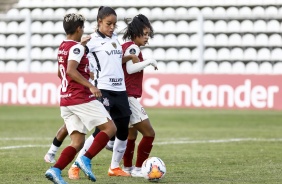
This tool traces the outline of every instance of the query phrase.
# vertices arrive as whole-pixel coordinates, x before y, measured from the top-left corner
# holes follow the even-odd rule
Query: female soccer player
[[[54,183],[66,184],[66,183],[61,176],[61,172],[74,158],[77,152],[83,147],[87,130],[91,131],[94,127],[98,127],[101,130],[92,143],[85,155],[79,158],[76,163],[88,177],[92,181],[97,181],[91,169],[91,159],[99,153],[106,145],[109,140],[116,132],[116,128],[104,106],[96,99],[102,95],[99,89],[98,89],[89,82],[90,75],[88,70],[89,60],[87,59],[84,46],[79,43],[84,32],[84,23],[85,19],[82,15],[73,13],[65,15],[63,22],[63,26],[67,35],[67,39],[62,42],[59,48],[58,55],[58,76],[60,77],[62,86],[60,96],[61,97],[60,106],[61,115],[64,120],[67,131],[71,139],[71,144],[64,149],[55,165],[46,171],[45,176]]]
[[[124,163],[124,167],[123,170],[129,173],[134,177],[143,177],[141,170],[142,163],[147,159],[150,153],[153,146],[152,144],[154,140],[155,134],[154,130],[144,109],[137,99],[141,97],[142,93],[143,69],[149,65],[153,65],[157,70],[157,64],[156,60],[152,59],[148,59],[144,61],[140,48],[141,46],[145,46],[148,42],[149,38],[152,38],[154,34],[153,29],[150,22],[146,16],[139,14],[134,17],[130,23],[130,19],[126,19],[127,27],[125,30],[123,37],[124,40],[130,40],[122,45],[125,57],[131,54],[138,56],[140,63],[134,63],[130,61],[123,64],[123,68],[125,76],[125,81],[128,98],[130,106],[132,113],[130,117],[130,125],[127,146],[123,159]],[[137,131],[141,133],[143,136],[139,144],[137,152],[137,157],[136,162],[134,167],[132,163],[134,153],[135,143],[137,136]]]
[[[122,67],[123,54],[121,45],[118,41],[117,35],[114,31],[116,27],[117,17],[116,13],[111,7],[99,7],[97,18],[98,28],[91,36],[91,38],[87,44],[89,51],[88,57],[90,62],[91,70],[95,75],[95,79],[94,83],[97,88],[100,89],[102,94],[101,101],[110,114],[113,120],[116,125],[117,129],[113,151],[112,159],[108,173],[109,176],[131,176],[122,170],[119,165],[123,157],[126,148],[128,133],[128,128],[131,112],[128,100],[125,86],[124,75]],[[77,179],[79,178],[77,170],[73,165],[69,171],[69,179]],[[88,146],[88,142],[92,142],[98,132],[96,130],[86,141],[83,150],[87,150]],[[130,60],[134,56],[130,55]]]

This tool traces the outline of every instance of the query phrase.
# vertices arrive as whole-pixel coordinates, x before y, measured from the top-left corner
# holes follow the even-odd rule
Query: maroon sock
[[[137,167],[141,167],[143,162],[148,158],[150,153],[153,146],[152,144],[154,140],[154,137],[150,137],[144,136],[140,142],[138,148],[137,154],[137,158],[135,166]]]
[[[124,166],[126,167],[130,167],[132,166],[132,162],[134,154],[135,144],[136,139],[129,140],[129,138],[127,142],[126,150],[123,157]]]
[[[106,145],[110,138],[109,137],[105,132],[99,132],[95,137],[93,142],[92,144],[85,154],[85,156],[89,158],[90,159],[91,159],[97,155]]]
[[[63,170],[74,158],[77,152],[76,149],[71,146],[69,146],[65,148],[62,152],[58,160],[54,166],[55,167],[61,169],[59,170]]]

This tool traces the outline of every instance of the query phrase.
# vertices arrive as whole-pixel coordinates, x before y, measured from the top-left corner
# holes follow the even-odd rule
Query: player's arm
[[[123,56],[122,60],[122,64],[123,64],[131,60],[133,63],[137,63],[140,62],[138,56],[137,56],[134,54],[128,54],[130,55]]]
[[[127,61],[126,64],[126,69],[128,74],[130,74],[138,72],[142,70],[146,67],[150,65],[153,65],[157,70],[157,61],[153,59],[148,59],[141,62],[135,63],[131,60]],[[136,45],[131,45],[125,52],[124,56],[132,55],[133,54],[137,56],[140,54],[140,48]]]
[[[84,77],[83,77],[77,69],[78,66],[81,59],[84,54],[84,47],[81,45],[77,44],[70,49],[69,53],[70,53],[68,62],[66,74],[70,76],[73,80],[82,85],[88,87],[95,97],[101,97],[102,95],[99,89],[92,85],[90,81],[89,81]]]

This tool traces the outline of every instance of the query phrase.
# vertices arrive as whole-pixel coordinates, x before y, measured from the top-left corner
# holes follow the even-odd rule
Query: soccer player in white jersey
[[[60,105],[61,115],[64,120],[67,131],[71,139],[71,143],[62,152],[57,162],[49,169],[45,173],[46,178],[57,184],[66,184],[66,183],[61,176],[61,172],[74,158],[77,152],[83,147],[85,140],[85,134],[87,134],[87,130],[91,131],[94,127],[98,127],[101,131],[92,142],[87,152],[76,160],[76,165],[81,168],[91,181],[96,181],[96,178],[92,172],[91,167],[91,159],[99,153],[105,146],[109,140],[109,138],[115,135],[116,131],[116,127],[112,121],[110,116],[102,104],[102,103],[95,99],[101,97],[101,91],[89,82],[90,75],[88,70],[89,62],[88,58],[86,56],[85,47],[79,43],[84,32],[84,26],[85,18],[79,14],[71,13],[64,16],[63,25],[65,30],[67,39],[62,42],[58,51],[58,76],[60,77],[61,81]]]
[[[116,29],[117,16],[115,12],[112,8],[103,6],[99,8],[97,17],[98,27],[96,31],[91,35],[91,39],[87,44],[89,51],[88,57],[90,62],[90,66],[93,66],[92,71],[95,75],[94,85],[101,90],[102,94],[101,101],[110,114],[117,128],[111,163],[108,172],[108,176],[130,176],[130,174],[123,171],[119,165],[123,157],[126,148],[128,133],[128,128],[131,112],[126,91],[123,71],[122,66],[123,52],[116,33],[114,33],[115,27]],[[95,131],[86,141],[84,147],[81,152],[88,149],[88,143],[96,139],[96,134],[100,131]],[[77,179],[77,169],[74,164],[69,171],[69,179]]]

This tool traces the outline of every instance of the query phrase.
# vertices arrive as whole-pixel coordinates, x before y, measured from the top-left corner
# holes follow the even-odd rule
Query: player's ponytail
[[[129,39],[132,40],[137,37],[139,36],[143,36],[143,31],[146,27],[150,29],[150,37],[153,38],[154,34],[154,32],[150,22],[146,16],[142,14],[138,14],[132,19],[128,18],[124,19],[124,20],[127,25],[128,26],[124,29],[124,33],[123,38],[125,40]]]

